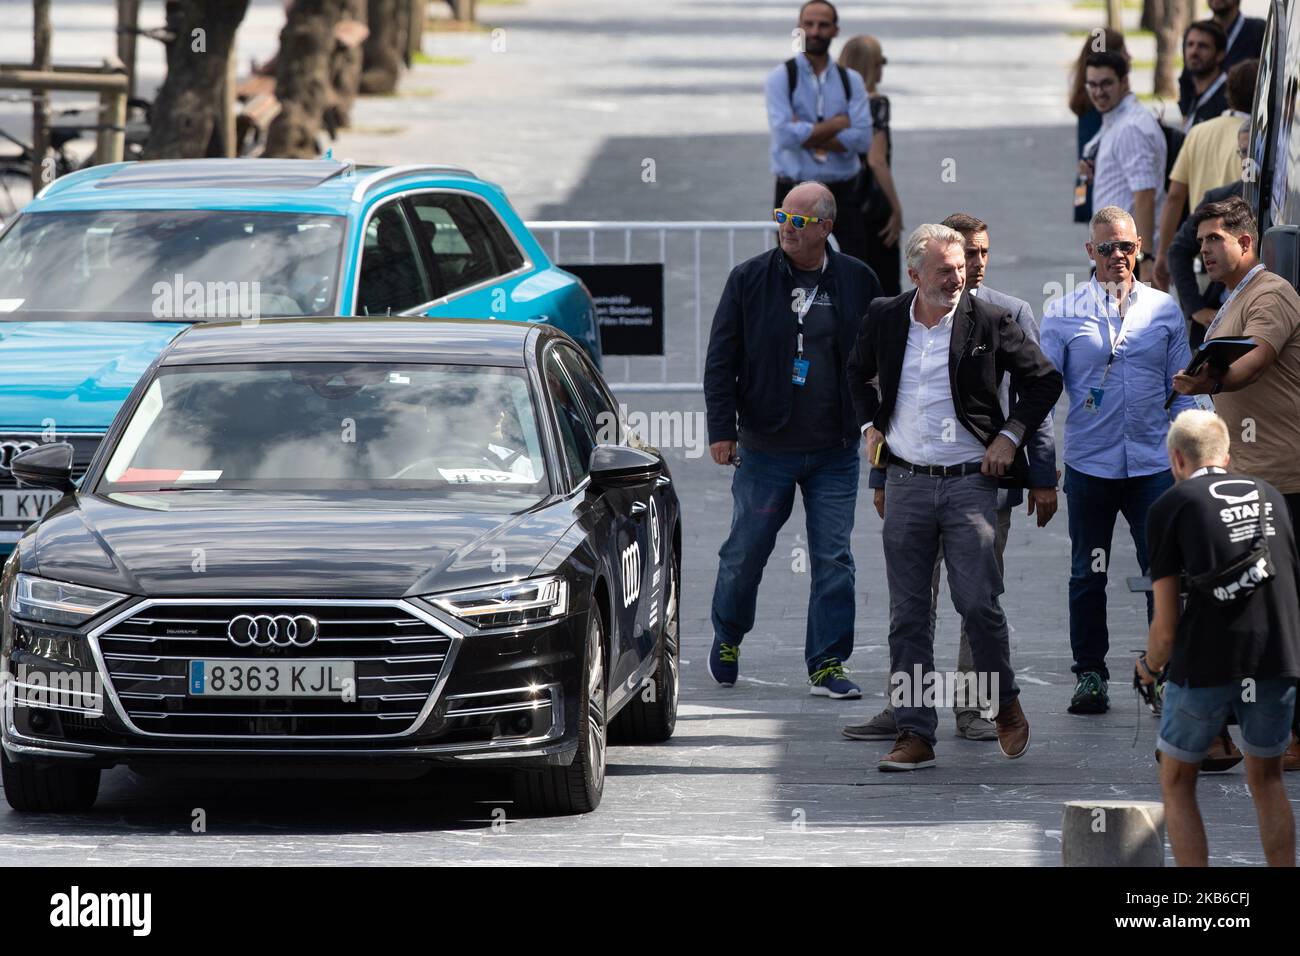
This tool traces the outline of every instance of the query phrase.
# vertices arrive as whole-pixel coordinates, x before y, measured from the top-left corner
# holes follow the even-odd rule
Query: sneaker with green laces
[[[1085,671],[1078,674],[1077,681],[1068,710],[1072,714],[1104,714],[1109,708],[1108,683],[1097,671]]]
[[[733,687],[738,677],[738,658],[740,645],[724,642],[716,636],[708,660],[708,668],[710,675],[721,687]]]
[[[861,697],[861,688],[847,678],[845,669],[839,659],[829,658],[822,662],[820,667],[811,672],[809,679],[811,685],[810,694],[829,697],[833,699],[856,699]]]

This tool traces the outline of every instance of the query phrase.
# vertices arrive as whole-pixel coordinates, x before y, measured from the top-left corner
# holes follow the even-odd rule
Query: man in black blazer
[[[907,245],[908,274],[916,289],[895,298],[875,300],[869,309],[848,364],[849,386],[871,460],[887,467],[883,539],[891,601],[890,630],[891,697],[899,730],[893,749],[879,764],[881,771],[912,770],[933,766],[937,701],[951,706],[975,699],[992,713],[1002,754],[1015,759],[1027,750],[1030,735],[1010,662],[1007,622],[997,599],[1004,589],[994,547],[998,487],[1026,487],[1030,470],[1023,445],[1051,410],[1062,390],[1062,377],[1006,310],[965,293],[964,237],[946,226],[925,223],[912,234]],[[929,588],[941,538],[952,599],[967,628],[976,670],[972,681],[934,674]],[[1009,374],[1015,402],[1004,416],[998,390],[1004,374]]]

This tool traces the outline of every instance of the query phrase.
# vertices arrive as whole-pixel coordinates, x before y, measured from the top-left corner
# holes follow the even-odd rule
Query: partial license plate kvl
[[[61,499],[62,493],[51,491],[6,489],[0,492],[0,520],[22,520],[33,522],[41,517]]]

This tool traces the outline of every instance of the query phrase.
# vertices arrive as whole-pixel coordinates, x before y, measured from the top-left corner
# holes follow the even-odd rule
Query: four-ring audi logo
[[[303,647],[310,645],[316,640],[318,632],[318,621],[309,615],[255,615],[241,614],[230,621],[226,632],[231,642],[240,647],[288,647],[292,646]]]
[[[37,442],[16,440],[2,440],[0,444],[0,474],[9,474],[12,459],[19,454],[37,447]]]

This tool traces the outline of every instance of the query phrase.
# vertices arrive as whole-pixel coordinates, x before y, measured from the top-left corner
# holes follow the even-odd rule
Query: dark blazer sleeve
[[[1175,234],[1167,253],[1167,264],[1184,314],[1189,320],[1194,312],[1207,305],[1200,291],[1194,268],[1194,261],[1199,252],[1199,243],[1196,236],[1197,228],[1190,215]],[[1207,203],[1221,201],[1230,197],[1242,195],[1242,183],[1234,183],[1208,190],[1195,206],[1194,210]]]
[[[1194,260],[1199,251],[1199,244],[1196,238],[1196,229],[1190,216],[1176,232],[1167,252],[1167,263],[1178,298],[1187,317],[1200,308],[1201,296],[1194,270]]]
[[[1051,411],[1024,444],[1029,466],[1028,488],[1054,488],[1056,484],[1056,458],[1054,426]],[[1015,316],[1016,324],[1025,334],[1028,341],[1038,347],[1038,330],[1032,311],[1027,304],[1021,303]]]
[[[1038,429],[1053,408],[1063,389],[1063,377],[1045,356],[1037,343],[1028,338],[1008,310],[998,309],[996,320],[998,327],[998,346],[1002,367],[1009,372],[1011,379],[1011,391],[1015,401],[1010,407],[1006,427],[1018,436],[1023,444],[1026,437]]]
[[[880,405],[878,389],[873,381],[878,375],[877,354],[877,326],[880,309],[872,302],[862,320],[857,340],[847,362],[847,378],[850,392],[860,428],[872,423]]]
[[[734,269],[729,276],[718,304],[712,324],[706,356],[703,381],[709,442],[734,441],[737,437],[737,411],[739,391],[739,377],[743,362],[745,345],[739,287],[739,273]]]

